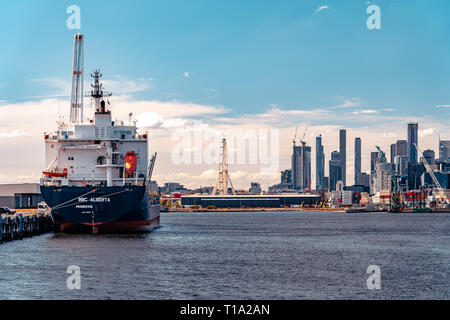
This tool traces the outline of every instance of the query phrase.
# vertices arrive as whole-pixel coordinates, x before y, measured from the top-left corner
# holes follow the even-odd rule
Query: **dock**
[[[8,215],[4,214],[0,215],[0,242],[4,242],[22,239],[24,238],[42,234],[53,231],[53,223],[50,215],[47,214],[43,215],[38,213],[37,210],[18,210],[14,215]]]

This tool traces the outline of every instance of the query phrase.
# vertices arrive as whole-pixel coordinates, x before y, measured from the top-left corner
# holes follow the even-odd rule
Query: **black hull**
[[[71,186],[55,187],[57,186],[41,186],[41,193],[45,201],[50,208],[52,217],[56,226],[59,231],[74,233],[116,233],[149,231],[159,226],[160,220],[160,210],[159,205],[150,205],[148,195],[144,186],[130,186],[98,187],[87,186],[83,187]]]

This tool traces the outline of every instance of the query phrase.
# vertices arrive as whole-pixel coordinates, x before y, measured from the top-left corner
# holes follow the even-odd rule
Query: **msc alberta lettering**
[[[241,304],[237,305],[232,304],[228,305],[227,304],[223,305],[223,309],[212,307],[198,306],[189,305],[181,307],[180,312],[181,315],[204,315],[208,317],[208,318],[212,316],[214,312],[221,313],[223,312],[227,315],[269,315],[270,311],[270,305],[245,305]]]

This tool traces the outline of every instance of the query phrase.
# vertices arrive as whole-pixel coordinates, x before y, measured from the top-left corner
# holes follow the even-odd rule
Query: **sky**
[[[12,1],[0,3],[0,35],[2,42],[0,53],[0,149],[11,155],[0,162],[0,183],[38,181],[45,166],[43,133],[56,129],[56,120],[69,112],[73,35],[79,31],[85,35],[85,91],[89,85],[91,69],[102,69],[105,88],[113,92],[112,107],[114,116],[125,118],[132,111],[139,127],[150,134],[149,152],[159,152],[153,177],[159,182],[178,181],[189,187],[213,185],[217,177],[217,164],[205,163],[181,164],[174,162],[174,132],[181,129],[193,133],[198,123],[220,135],[225,130],[265,130],[278,136],[278,166],[270,173],[261,171],[262,164],[232,164],[229,168],[235,187],[248,188],[252,181],[261,182],[263,189],[279,181],[279,171],[290,168],[293,138],[297,129],[297,139],[304,135],[315,160],[315,136],[323,134],[327,175],[330,152],[338,149],[338,130],[347,128],[347,181],[353,181],[353,146],[355,137],[362,137],[362,171],[370,169],[370,154],[378,144],[389,154],[389,145],[399,139],[406,139],[406,123],[411,120],[419,123],[419,145],[437,151],[438,137],[450,140],[450,1],[421,1],[306,0],[302,1],[130,1]],[[67,28],[67,8],[73,4],[80,8],[80,30]],[[365,12],[371,4],[380,8],[380,29],[368,29],[367,20],[371,15]],[[313,183],[315,187],[315,161],[312,162]]]

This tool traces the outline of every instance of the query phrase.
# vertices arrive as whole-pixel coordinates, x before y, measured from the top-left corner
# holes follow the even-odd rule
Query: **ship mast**
[[[83,65],[84,61],[83,52],[83,34],[77,33],[74,37],[73,65],[72,72],[71,104],[70,111],[70,123],[76,123],[83,122]]]
[[[104,97],[108,97],[112,95],[112,94],[113,93],[104,91],[102,83],[100,83],[100,79],[102,76],[100,70],[94,70],[91,76],[94,80],[94,84],[91,84],[92,89],[90,92],[86,93],[86,96],[88,96],[92,98],[94,102],[94,105],[96,112],[104,113],[106,112],[105,105],[103,98]]]

